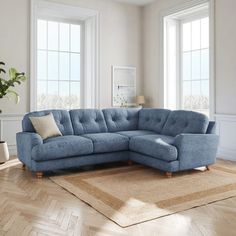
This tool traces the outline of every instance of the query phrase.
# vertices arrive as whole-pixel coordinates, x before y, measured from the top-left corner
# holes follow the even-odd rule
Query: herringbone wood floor
[[[18,236],[23,235],[76,235],[90,236],[94,235],[101,236],[121,236],[126,235],[143,236],[165,235],[163,236],[174,235],[182,236],[201,235],[219,235],[230,236],[236,235],[236,197],[214,203],[147,222],[126,228],[122,228],[117,225],[80,200],[52,182],[47,176],[41,180],[39,180],[27,170],[23,171],[18,161],[13,159],[9,162],[0,166],[0,235]],[[232,163],[221,162],[227,165]]]

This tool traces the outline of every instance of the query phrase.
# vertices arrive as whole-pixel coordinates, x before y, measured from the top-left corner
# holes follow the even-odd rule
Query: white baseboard
[[[219,146],[217,157],[227,160],[236,161],[236,115],[235,115],[215,114],[215,119],[217,123],[217,133],[218,133],[220,137],[220,141]]]
[[[21,124],[23,116],[22,114],[3,114],[1,115],[0,116],[0,140],[3,140],[7,142],[10,155],[15,155],[17,154],[16,141],[16,133],[21,131],[22,129]]]

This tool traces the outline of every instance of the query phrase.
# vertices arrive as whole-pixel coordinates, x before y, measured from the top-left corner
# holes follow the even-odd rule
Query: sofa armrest
[[[173,145],[177,148],[178,152],[179,168],[181,170],[185,170],[208,165],[215,163],[217,150],[219,141],[219,136],[214,134],[181,134],[176,136],[175,140]]]
[[[19,160],[20,160],[29,167],[31,167],[31,152],[33,147],[37,145],[43,144],[43,140],[42,140],[41,136],[36,133],[26,132],[20,132],[16,134],[17,148],[17,153]]]

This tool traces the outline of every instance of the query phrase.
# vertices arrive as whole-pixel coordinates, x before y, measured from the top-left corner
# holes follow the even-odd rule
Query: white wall
[[[58,0],[57,2],[81,6],[82,7],[94,9],[100,11],[100,100],[100,104],[102,108],[111,106],[111,65],[128,65],[137,67],[137,91],[142,93],[142,87],[141,80],[142,76],[141,55],[141,8],[137,6],[115,2],[108,0]],[[8,66],[13,66],[21,71],[25,71],[29,76],[30,48],[29,44],[30,36],[30,0],[0,0],[0,59],[6,62]],[[0,107],[5,114],[23,114],[29,111],[29,81],[21,87],[17,88],[20,94],[21,102],[17,105],[12,102],[5,99],[0,101]],[[36,78],[29,78],[31,80]]]
[[[218,131],[220,135],[220,141],[219,156],[236,161],[236,141],[235,137],[236,129],[236,75],[236,29],[235,24],[236,20],[236,16],[235,12],[236,8],[236,0],[215,0],[215,72],[215,94],[216,98],[215,111],[215,118],[218,124]],[[156,2],[146,6],[143,9],[143,15],[144,19],[143,26],[144,44],[143,48],[144,64],[144,92],[147,97],[148,95],[149,104],[147,105],[154,107],[160,107],[162,106],[160,98],[163,96],[162,86],[162,78],[160,78],[160,39],[161,25],[160,21],[162,12],[190,0],[157,0]]]
[[[100,12],[100,104],[101,108],[107,107],[111,107],[111,65],[125,65],[137,67],[137,89],[138,93],[142,93],[142,74],[141,51],[141,7],[133,5],[125,4],[108,0],[58,0],[58,2],[75,5],[96,10]],[[30,0],[0,0],[0,60],[6,62],[8,66],[15,67],[20,71],[24,71],[29,77],[30,59]],[[0,115],[0,139],[8,141],[11,154],[16,153],[15,140],[15,133],[21,130],[21,125],[22,115],[29,111],[30,107],[30,94],[29,87],[30,81],[36,78],[29,78],[28,82],[17,88],[20,95],[21,100],[19,104],[14,104],[14,102],[3,99],[0,100],[0,107],[4,115]]]

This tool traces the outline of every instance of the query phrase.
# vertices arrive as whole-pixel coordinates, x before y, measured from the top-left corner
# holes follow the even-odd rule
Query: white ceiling
[[[154,0],[114,0],[117,1],[127,3],[138,5],[143,6],[141,5],[146,5],[147,4],[156,1]]]

